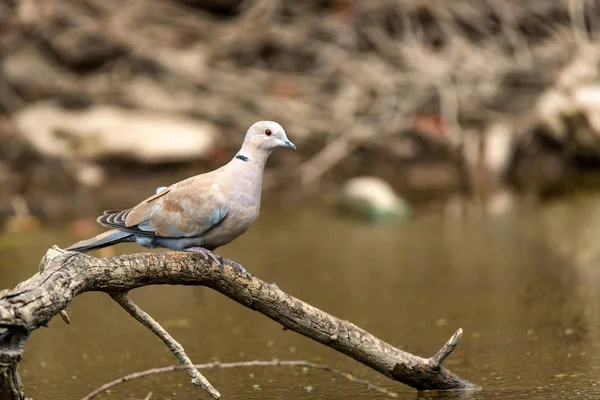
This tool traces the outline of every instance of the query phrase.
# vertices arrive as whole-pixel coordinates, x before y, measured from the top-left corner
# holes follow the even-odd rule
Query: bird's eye
[[[270,136],[272,135],[272,131],[270,129],[266,129],[264,132],[266,136]]]

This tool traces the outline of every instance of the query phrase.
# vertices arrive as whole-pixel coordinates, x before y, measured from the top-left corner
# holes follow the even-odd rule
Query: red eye
[[[264,132],[266,136],[270,136],[272,135],[272,131],[270,129],[266,129]]]

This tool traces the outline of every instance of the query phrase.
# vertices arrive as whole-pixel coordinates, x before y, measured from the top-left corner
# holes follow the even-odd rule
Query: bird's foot
[[[204,258],[206,260],[212,259],[219,267],[222,271],[224,267],[222,263],[218,256],[216,254],[209,250],[199,246],[195,246],[184,249],[187,250],[185,251],[201,254]]]
[[[232,260],[229,260],[229,264],[231,265],[235,272],[241,275],[245,278],[249,279],[250,277],[250,275],[243,266],[236,262]]]
[[[207,249],[198,246],[195,246],[184,249],[187,251],[201,254],[206,260],[211,259],[218,265],[221,270],[223,270],[222,258],[213,252]],[[230,264],[236,273],[246,278],[250,278],[250,275],[243,266],[236,262],[231,260],[227,263]]]

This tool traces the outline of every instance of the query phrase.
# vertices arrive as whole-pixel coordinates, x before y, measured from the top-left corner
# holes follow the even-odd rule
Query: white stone
[[[184,161],[207,157],[213,149],[217,139],[217,130],[214,125],[171,114],[152,113],[109,106],[95,106],[81,110],[68,110],[51,103],[40,103],[25,108],[14,114],[14,120],[18,133],[35,147],[40,153],[52,156],[85,160],[95,160],[110,156],[119,156],[145,163],[154,163]]]
[[[343,195],[357,199],[368,201],[370,203],[379,208],[385,209],[389,209],[394,207],[398,201],[398,197],[388,183],[376,177],[356,177],[348,181],[343,188]]]
[[[575,90],[573,96],[578,107],[585,115],[590,126],[595,133],[600,134],[600,85],[589,85],[583,86]]]
[[[388,216],[394,216],[407,217],[409,214],[409,210],[406,204],[394,191],[389,184],[380,178],[364,176],[352,178],[343,186],[340,198],[340,206],[344,209],[353,213],[375,219]]]

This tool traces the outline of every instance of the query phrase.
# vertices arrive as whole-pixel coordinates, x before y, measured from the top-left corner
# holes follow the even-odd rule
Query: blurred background
[[[267,163],[261,218],[247,234],[218,252],[243,264],[251,273],[410,352],[425,356],[435,353],[458,327],[466,329],[463,341],[447,362],[450,369],[484,387],[484,392],[467,398],[597,398],[600,394],[600,362],[598,268],[600,245],[600,2],[593,0],[134,0],[0,0],[0,284],[8,289],[33,273],[48,246],[64,246],[102,231],[94,219],[102,210],[128,208],[154,193],[156,188],[221,166],[236,154],[248,126],[260,119],[280,122],[299,151],[275,151]],[[105,382],[136,370],[175,363],[161,343],[111,303],[107,296],[93,293],[77,298],[69,310],[72,326],[53,320],[51,328],[32,335],[21,370],[28,395],[39,399],[78,398]],[[195,362],[281,358],[317,360],[368,379],[410,399],[414,392],[295,334],[203,288],[152,288],[138,289],[132,297],[171,332]],[[232,399],[381,398],[378,394],[325,374],[286,370],[232,370],[205,374],[220,391]],[[118,398],[143,398],[151,389],[158,398],[196,398],[198,394],[183,373],[155,377],[115,389]],[[102,256],[145,250],[129,244],[96,253]]]

